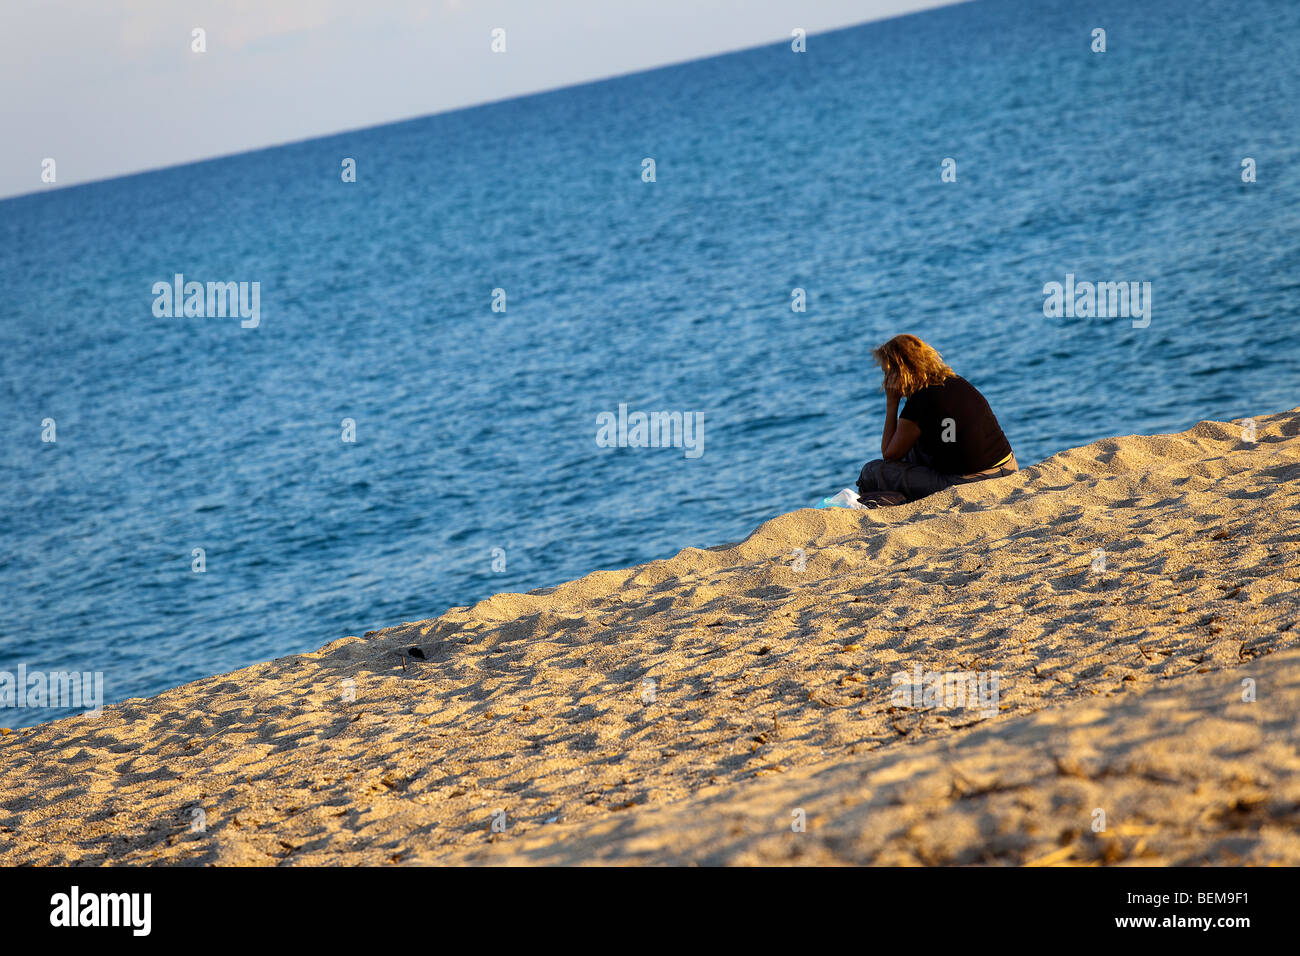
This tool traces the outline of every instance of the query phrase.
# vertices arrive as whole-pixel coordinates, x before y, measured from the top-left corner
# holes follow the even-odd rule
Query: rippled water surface
[[[1108,435],[1162,431],[1296,406],[1300,333],[1300,81],[1295,68],[1300,4],[1042,2],[972,4],[813,37],[802,57],[785,44],[519,100],[0,203],[0,357],[4,399],[0,539],[0,668],[102,670],[109,700],[120,700],[511,590],[524,590],[742,537],[760,521],[848,486],[877,447],[882,403],[868,347],[900,330],[922,334],[990,398],[1023,464]],[[1069,273],[1082,279],[1150,281],[1153,320],[1044,318],[1042,286]],[[194,280],[260,281],[260,327],[225,318],[155,318],[151,287],[179,272]],[[619,406],[701,414],[704,451],[596,447],[596,416]],[[22,726],[63,712],[0,711],[0,724]],[[1089,33],[1106,27],[1108,52],[1090,53]],[[356,158],[358,182],[340,182],[341,158]],[[1242,158],[1256,159],[1258,183],[1241,182]],[[957,182],[940,182],[940,163],[955,158]],[[807,312],[791,311],[793,288],[807,289]],[[644,157],[656,159],[657,182],[641,181]],[[41,442],[43,419],[56,420],[57,442]],[[492,312],[493,289],[506,290],[507,312]],[[356,443],[340,440],[344,418],[356,421]],[[206,573],[190,570],[196,547],[206,549]]]

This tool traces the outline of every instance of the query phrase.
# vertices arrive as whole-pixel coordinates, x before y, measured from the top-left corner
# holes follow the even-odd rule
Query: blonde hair
[[[925,387],[938,384],[957,375],[943,360],[939,352],[916,336],[909,334],[900,334],[874,349],[871,356],[884,373],[883,389],[892,379],[896,384],[899,392],[905,399]]]

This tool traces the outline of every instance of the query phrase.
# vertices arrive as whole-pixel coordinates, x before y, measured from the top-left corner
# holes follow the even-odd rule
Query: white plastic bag
[[[815,507],[820,508],[833,508],[840,507],[858,510],[865,510],[865,506],[860,501],[857,493],[850,489],[845,488],[832,497],[825,498]]]

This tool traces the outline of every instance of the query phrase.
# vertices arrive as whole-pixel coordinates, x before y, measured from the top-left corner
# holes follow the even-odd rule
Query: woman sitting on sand
[[[943,360],[938,352],[916,336],[902,333],[872,351],[875,363],[883,370],[887,406],[881,445],[882,458],[866,463],[857,483],[862,503],[871,506],[910,502],[957,484],[1010,475],[1019,469],[1010,445],[988,403],[977,389],[958,375]],[[897,412],[900,398],[906,399],[901,415]]]

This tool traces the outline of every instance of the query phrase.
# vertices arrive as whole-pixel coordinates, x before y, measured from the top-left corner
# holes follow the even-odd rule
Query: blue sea
[[[780,42],[768,47],[442,115],[0,202],[0,491],[0,669],[102,671],[109,703],[470,603],[496,592],[527,590],[741,538],[762,521],[848,487],[878,447],[883,401],[869,347],[903,330],[923,336],[988,397],[1023,464],[1110,435],[1181,430],[1204,418],[1232,419],[1300,405],[1300,70],[1300,4],[1217,2],[1084,3],[989,0],[809,37],[805,55]],[[1150,320],[1045,316],[1043,286],[1075,280],[1151,282]],[[597,416],[620,407],[697,414],[703,450],[597,446]],[[230,317],[156,316],[154,284],[187,281],[260,283],[259,326]],[[26,726],[67,710],[0,710],[0,725]],[[1106,30],[1106,53],[1091,51],[1093,29]],[[356,183],[342,182],[343,159],[355,159]],[[1242,182],[1245,158],[1255,160],[1256,182]]]

